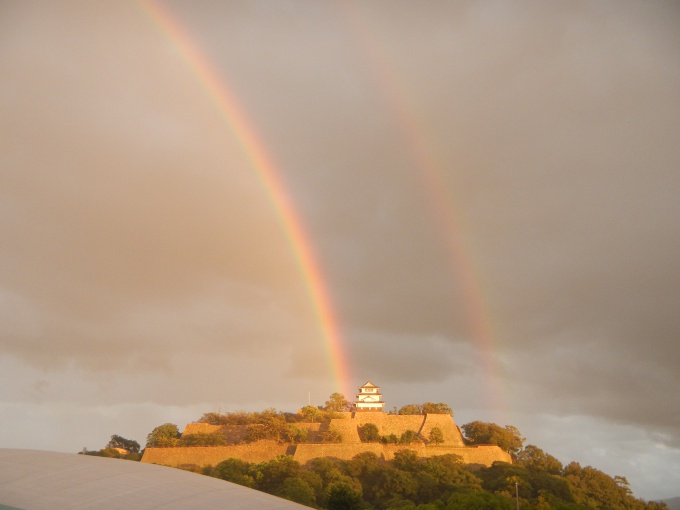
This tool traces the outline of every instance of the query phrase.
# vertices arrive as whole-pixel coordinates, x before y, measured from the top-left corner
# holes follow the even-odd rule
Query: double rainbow
[[[349,25],[361,47],[358,52],[366,58],[380,91],[386,99],[396,121],[412,160],[419,172],[432,209],[432,214],[442,233],[461,290],[470,337],[474,340],[486,378],[488,397],[494,409],[503,413],[504,405],[500,384],[501,366],[497,359],[491,322],[475,266],[467,249],[455,204],[447,191],[449,187],[442,166],[436,158],[436,151],[429,141],[425,124],[418,121],[417,109],[407,101],[407,95],[399,85],[398,75],[383,52],[377,39],[362,22],[358,8],[355,4],[344,9]],[[196,43],[169,10],[156,0],[140,0],[140,4],[153,22],[179,51],[187,65],[213,101],[226,124],[233,133],[260,179],[278,215],[293,251],[309,293],[327,351],[329,366],[339,391],[349,397],[349,367],[343,347],[338,321],[317,259],[308,235],[274,163],[245,113],[230,90],[226,79],[220,75]]]

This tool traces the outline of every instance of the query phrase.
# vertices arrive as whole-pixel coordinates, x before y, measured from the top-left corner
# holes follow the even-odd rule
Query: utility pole
[[[519,510],[519,505],[518,488],[518,482],[515,482],[516,488],[516,506],[517,510]]]

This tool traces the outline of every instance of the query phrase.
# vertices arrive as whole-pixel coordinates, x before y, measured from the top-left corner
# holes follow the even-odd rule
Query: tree
[[[309,405],[303,407],[300,412],[302,415],[304,420],[314,423],[314,422],[321,421],[323,416],[323,412],[316,406]]]
[[[419,460],[417,452],[413,450],[406,449],[395,452],[394,456],[393,465],[397,468],[406,471],[415,471],[419,464]]]
[[[286,427],[286,421],[285,416],[278,412],[274,408],[270,408],[260,413],[260,421],[265,428],[267,437],[279,440],[284,432]]]
[[[335,458],[325,457],[317,457],[308,463],[309,468],[320,476],[324,485],[328,486],[333,482],[340,482],[340,481],[352,484],[354,480],[345,473],[344,469],[346,464],[345,462]]]
[[[471,493],[458,493],[454,494],[449,498],[446,510],[466,509],[467,510],[512,510],[514,507],[512,500],[505,497],[493,495],[487,492],[473,492]]]
[[[418,433],[412,430],[406,430],[406,431],[402,433],[399,439],[399,443],[402,444],[410,444],[418,440]]]
[[[199,432],[197,433],[188,435],[184,435],[179,439],[178,446],[221,446],[227,444],[226,438],[218,432],[214,433]]]
[[[438,427],[433,427],[430,431],[428,438],[429,442],[436,445],[444,442],[444,436],[442,430]]]
[[[396,468],[390,465],[383,465],[366,481],[370,483],[370,490],[364,485],[364,497],[373,505],[379,508],[385,508],[390,501],[402,499],[412,499],[417,494],[418,486],[416,479],[410,473]]]
[[[316,502],[316,494],[314,488],[304,479],[296,477],[290,477],[285,479],[281,487],[280,496],[284,498],[302,504],[300,505],[311,506]]]
[[[180,434],[177,425],[169,423],[156,427],[147,437],[146,447],[173,447],[178,445]]]
[[[354,456],[346,465],[348,474],[353,477],[360,479],[366,477],[371,472],[378,468],[380,461],[377,455],[372,452],[363,452]]]
[[[360,493],[350,485],[342,482],[330,484],[327,491],[327,510],[360,510],[363,506],[363,501]]]
[[[121,458],[120,452],[115,448],[109,447],[100,450],[96,452],[89,452],[86,454],[96,456],[114,458]]]
[[[200,423],[208,423],[214,425],[221,425],[226,423],[226,417],[219,413],[210,412],[208,413],[204,413],[198,421]]]
[[[335,429],[330,429],[320,433],[321,441],[325,443],[338,443],[342,442],[342,435]]]
[[[456,492],[460,492],[477,491],[481,490],[481,485],[482,481],[463,463],[462,458],[458,455],[450,454],[431,457],[423,460],[420,466],[421,473],[429,475],[432,482],[429,488],[421,480],[421,491],[423,499],[426,495],[425,493],[428,489],[430,492],[428,500],[439,499],[445,501],[449,494]]]
[[[255,488],[255,480],[251,473],[252,469],[252,465],[242,460],[234,458],[230,458],[218,464],[212,471],[210,475],[218,478],[251,488]]]
[[[399,443],[399,437],[397,437],[394,433],[390,433],[392,434],[382,436],[380,437],[380,441],[384,444],[395,444]]]
[[[350,405],[346,398],[341,394],[336,392],[331,394],[328,401],[326,401],[324,409],[328,411],[335,412],[344,412],[349,410]]]
[[[478,445],[483,444],[496,445],[508,452],[515,457],[522,448],[524,440],[517,428],[508,424],[503,428],[496,424],[478,421],[475,421],[461,426],[468,444]]]
[[[271,494],[282,495],[284,486],[285,480],[289,478],[299,478],[302,469],[299,463],[292,456],[280,455],[274,459],[259,464],[254,468],[258,471],[255,476],[257,489]]]
[[[111,448],[119,448],[124,449],[131,453],[140,453],[140,446],[138,442],[133,440],[126,439],[118,435],[112,435],[110,440],[106,447]]]
[[[245,430],[243,436],[243,440],[247,443],[254,442],[259,440],[271,438],[269,430],[262,424],[250,424],[245,426]]]
[[[307,429],[301,428],[291,424],[287,424],[283,430],[282,435],[283,439],[291,443],[303,443],[307,442],[308,438],[308,433]]]
[[[443,403],[437,403],[427,402],[422,405],[422,414],[446,414],[453,415],[453,411],[447,404]]]
[[[536,470],[541,470],[556,475],[562,473],[563,467],[560,461],[551,455],[534,445],[528,445],[517,454],[516,461],[528,468]]]
[[[590,466],[582,467],[577,462],[572,462],[564,468],[564,475],[569,485],[576,503],[591,508],[628,508],[627,504],[635,500],[630,497],[630,491],[626,484],[620,483],[625,479],[620,476],[618,480]]]
[[[417,404],[410,404],[403,406],[399,409],[398,414],[401,415],[418,415],[423,414],[421,405]]]
[[[378,427],[372,423],[366,423],[358,428],[358,430],[360,437],[363,442],[380,442],[380,436]]]

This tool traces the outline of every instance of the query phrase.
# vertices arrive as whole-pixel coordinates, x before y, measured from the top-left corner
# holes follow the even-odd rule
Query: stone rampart
[[[358,432],[357,424],[354,420],[342,418],[340,419],[332,419],[328,427],[329,430],[340,434],[342,443],[360,443],[360,438]]]
[[[290,424],[300,429],[306,430],[308,434],[308,441],[315,443],[321,441],[321,436],[320,431],[322,424],[320,423],[308,423],[301,422],[297,423]]]
[[[383,456],[382,449],[383,445],[379,443],[328,443],[324,444],[298,444],[293,456],[300,464],[304,464],[316,458],[323,457],[331,457],[343,460],[349,460],[358,454],[365,452],[373,452],[379,457]]]
[[[464,463],[473,465],[489,467],[496,461],[512,463],[512,459],[509,453],[504,451],[499,447],[495,445],[482,445],[478,446],[471,446],[455,448],[451,448],[451,450],[458,450],[450,452],[461,456]],[[441,455],[441,453],[435,453],[438,449],[447,447],[437,446],[427,447],[431,452],[430,456]]]
[[[186,425],[182,435],[192,435],[202,433],[214,433],[222,431],[222,425],[215,425],[207,423],[190,423]]]
[[[379,443],[350,443],[302,444],[296,445],[278,444],[272,441],[261,441],[245,445],[202,447],[146,448],[141,462],[176,467],[184,465],[193,465],[201,467],[208,465],[214,466],[229,458],[236,458],[252,463],[269,461],[280,455],[289,454],[302,465],[317,457],[332,457],[344,460],[350,460],[359,453],[370,452],[385,460],[392,460],[396,452],[406,449],[415,450],[420,458],[427,458],[440,455],[453,454],[459,455],[465,463],[480,466],[489,466],[496,461],[512,462],[509,454],[503,451],[497,446],[474,446],[470,447],[434,446],[415,443],[408,445],[386,445]]]
[[[320,429],[322,424],[320,423],[311,423],[299,422],[290,424],[301,429],[305,429],[309,432],[318,432]]]
[[[427,440],[432,429],[432,428],[437,427],[442,431],[444,439],[442,445],[447,446],[465,447],[461,433],[451,416],[446,414],[427,414],[422,427],[420,431],[421,437]]]
[[[380,435],[388,435],[393,434],[400,436],[409,429],[417,433],[419,432],[425,419],[425,415],[391,415],[380,412],[356,412],[352,419],[356,424],[357,427],[369,423],[375,424],[378,428]]]
[[[427,446],[420,443],[415,443],[408,445],[387,445],[379,443],[357,443],[351,444],[337,443],[335,444],[303,444],[297,445],[293,458],[302,464],[304,464],[315,458],[322,457],[332,457],[344,460],[350,460],[355,456],[364,452],[371,452],[385,460],[393,460],[396,452],[406,449],[415,451],[420,458],[426,458],[449,454],[459,455],[464,463],[469,464],[489,467],[496,461],[512,462],[509,454],[503,451],[497,446],[460,447],[446,446]]]
[[[407,449],[415,451],[420,458],[427,458],[449,454],[459,455],[464,463],[473,465],[490,467],[496,461],[501,461],[511,463],[511,456],[496,446],[462,447],[424,445],[415,443],[410,445],[384,445],[383,456],[384,460],[393,460],[395,453],[401,450]]]
[[[208,465],[216,465],[224,460],[231,458],[237,458],[252,463],[257,463],[274,459],[279,455],[283,455],[289,452],[290,445],[277,443],[273,441],[260,441],[245,445],[201,447],[146,448],[141,462],[145,463],[165,465],[175,467],[182,465],[196,465],[200,467]]]
[[[295,445],[277,443],[271,440],[225,446],[201,447],[147,448],[141,462],[172,466],[193,465],[199,466],[214,465],[229,458],[236,458],[252,463],[267,461],[284,454],[291,455],[303,465],[316,457],[333,457],[344,460],[349,460],[359,453],[372,452],[382,459],[391,460],[397,451],[405,449],[415,450],[422,458],[448,454],[460,455],[464,463],[488,467],[495,461],[512,462],[510,455],[494,445],[464,446],[462,435],[450,415],[439,414],[417,415],[390,415],[380,412],[360,412],[355,414],[346,413],[340,418],[324,423],[297,423],[293,425],[309,430],[309,438],[312,442],[325,430],[334,430],[342,435],[342,443],[306,443]],[[409,445],[373,443],[360,443],[358,427],[370,422],[377,426],[380,434],[386,436],[392,434],[399,436],[409,429],[418,432],[426,442],[433,427],[438,427],[444,435],[444,443],[437,445],[417,441]],[[226,427],[201,423],[191,423],[185,428],[184,435],[200,433],[228,432]]]

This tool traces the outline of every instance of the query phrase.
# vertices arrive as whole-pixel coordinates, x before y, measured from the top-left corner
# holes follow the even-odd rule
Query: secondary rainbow
[[[142,8],[161,31],[176,47],[186,63],[215,104],[218,110],[240,144],[273,204],[275,210],[291,246],[308,290],[311,300],[328,353],[330,367],[339,390],[350,398],[348,363],[343,349],[338,321],[318,262],[308,235],[276,167],[265,146],[232,92],[223,76],[218,73],[204,52],[168,8],[156,0],[139,1]]]
[[[447,191],[449,187],[443,172],[443,167],[436,157],[437,152],[429,137],[426,123],[419,120],[416,107],[408,100],[409,96],[400,85],[399,74],[390,63],[379,42],[375,31],[366,26],[361,16],[359,3],[347,3],[339,4],[357,41],[361,43],[357,52],[365,58],[380,91],[384,96],[388,107],[394,117],[406,147],[416,168],[419,172],[435,220],[439,225],[457,280],[461,288],[469,334],[475,342],[486,377],[487,395],[494,409],[505,419],[507,415],[502,385],[503,372],[494,343],[493,322],[486,303],[478,271],[469,252],[460,223],[456,205]]]

